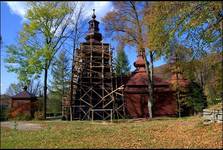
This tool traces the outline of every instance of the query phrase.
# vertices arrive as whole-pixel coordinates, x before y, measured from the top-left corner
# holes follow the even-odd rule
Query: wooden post
[[[94,111],[95,110],[91,109],[92,115],[92,122],[94,119]]]
[[[72,104],[70,104],[70,120],[71,122],[73,118],[72,115]]]
[[[111,78],[111,91],[113,91],[114,90],[113,85],[113,75],[112,62],[112,49],[110,48],[110,44],[109,47],[109,62],[110,66]],[[113,93],[112,96],[113,106],[112,104],[112,109],[115,110],[115,93]]]
[[[104,96],[104,87],[105,89],[104,84],[104,52],[103,41],[102,44],[102,60],[101,64],[102,62],[101,67],[102,65],[101,75],[102,87],[101,91],[102,89],[102,99]],[[102,108],[104,108],[104,100],[106,99],[103,99],[102,104]],[[103,119],[104,117],[104,111],[103,113]]]
[[[112,108],[110,111],[111,119],[111,123],[112,121]]]
[[[63,96],[61,108],[62,112],[62,118],[64,115],[64,98]]]
[[[92,50],[93,51],[92,41],[90,41],[90,50],[91,48],[90,57],[90,83],[91,89],[93,88],[92,85],[92,68],[93,54]],[[90,103],[93,107],[92,98],[92,90],[90,92]],[[93,108],[92,106],[91,110]]]

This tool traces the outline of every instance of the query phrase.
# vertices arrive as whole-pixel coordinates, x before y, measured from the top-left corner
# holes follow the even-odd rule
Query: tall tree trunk
[[[73,100],[73,91],[74,85],[73,87],[74,81],[73,83],[74,70],[75,64],[74,66],[75,58],[75,52],[77,44],[77,42],[80,37],[78,39],[78,27],[80,19],[82,15],[82,11],[83,7],[81,5],[81,9],[80,7],[76,20],[74,34],[73,47],[72,66],[71,78],[71,82],[69,83],[71,83],[70,88],[71,88],[70,95],[70,102],[74,101]],[[72,107],[70,107],[70,111],[71,119],[72,121]],[[75,111],[74,109],[73,111]]]
[[[151,89],[152,93],[151,91],[153,105],[154,105],[154,101],[155,103],[154,98],[154,56],[153,58],[154,55],[152,51],[150,51],[150,56],[151,66],[150,70],[151,82]]]
[[[72,108],[73,94],[73,83],[74,85],[73,79],[74,73],[74,69],[75,65],[74,67],[75,52],[75,47],[74,45],[73,51],[73,55],[72,59],[73,57],[72,62],[72,67],[71,76],[70,91],[70,119],[72,122]]]
[[[179,111],[178,116],[181,117],[181,108],[180,95],[179,87],[178,78],[179,80],[178,75],[178,71],[176,75],[177,81],[177,89],[176,87],[177,93],[176,92],[177,96],[178,108],[178,113]]]
[[[175,63],[176,77],[176,83],[177,81],[176,86],[176,94],[178,106],[178,117],[181,117],[181,109],[180,94],[180,88],[181,90],[179,83],[179,75],[178,77],[179,73],[179,63],[178,65],[179,61],[178,56],[179,55],[175,54],[176,59]]]
[[[47,81],[48,73],[47,64],[45,64],[44,73],[44,95],[43,110],[43,116],[45,120],[46,118],[47,104]]]
[[[73,79],[74,73],[74,69],[75,65],[74,67],[75,52],[75,47],[74,45],[73,51],[73,55],[72,59],[73,57],[72,62],[72,66],[71,77],[70,92],[70,119],[72,122],[72,108],[73,94],[73,83],[74,85]]]
[[[143,54],[143,56],[145,63],[146,71],[148,79],[148,91],[149,95],[148,102],[147,104],[149,113],[149,117],[152,118],[153,115],[152,114],[153,100],[153,92],[151,84],[152,86],[152,80],[150,74],[149,64],[146,59],[146,55],[144,50]]]
[[[136,19],[136,23],[138,32],[138,36],[136,37],[140,40],[139,41],[138,45],[139,53],[141,53],[144,59],[146,70],[146,71],[148,78],[148,91],[149,95],[148,102],[147,104],[150,117],[151,118],[152,118],[152,114],[153,100],[154,102],[153,98],[153,94],[152,79],[150,75],[150,70],[148,65],[149,63],[147,65],[146,53],[143,41],[143,34],[142,29],[140,23],[139,17],[135,4],[135,2],[131,1],[130,2],[131,6],[134,12]]]
[[[60,103],[62,107],[60,108],[62,113],[63,109],[62,106],[63,108],[63,98],[65,95],[65,82],[67,81],[63,80],[62,83],[63,81],[62,91],[62,95],[60,95],[60,99],[61,99]],[[63,74],[63,78],[64,80],[64,76]],[[63,115],[62,114],[62,116],[63,116]]]
[[[74,82],[73,81],[74,71],[75,63],[74,65],[75,59],[75,54],[76,46],[77,42],[76,44],[77,38],[77,24],[76,22],[74,35],[73,46],[73,51],[72,62],[72,66],[71,79],[71,83],[70,88],[71,86],[70,95],[70,119],[72,122],[72,107],[71,104],[72,106],[73,96],[73,91],[74,85],[73,87]]]

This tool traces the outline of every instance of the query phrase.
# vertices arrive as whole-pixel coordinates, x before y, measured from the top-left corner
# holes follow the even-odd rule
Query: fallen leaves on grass
[[[113,123],[82,121],[75,121],[71,122],[67,121],[47,122],[42,121],[36,122],[44,127],[43,130],[37,131],[14,131],[6,128],[2,128],[1,137],[1,148],[131,148],[201,148],[222,148],[222,128],[221,124],[217,124],[203,125],[201,122],[201,118],[196,117],[164,119],[156,119],[140,122],[138,121]]]

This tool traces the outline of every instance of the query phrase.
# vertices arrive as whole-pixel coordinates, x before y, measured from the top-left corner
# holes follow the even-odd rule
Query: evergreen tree
[[[53,63],[51,71],[53,79],[52,78],[50,91],[49,98],[49,111],[57,112],[61,110],[60,107],[63,96],[67,95],[68,94],[70,78],[70,72],[69,59],[64,51],[62,51],[59,55],[58,57]]]
[[[67,56],[65,51],[62,51],[59,55],[57,59],[55,59],[54,63],[53,63],[51,71],[53,78],[53,80],[51,82],[52,86],[51,87],[51,92],[56,93],[57,93],[62,96],[63,96],[68,93],[67,92],[68,88],[69,88],[70,74],[69,58]]]
[[[183,103],[184,108],[185,106],[184,113],[187,114],[192,114],[190,115],[195,114],[201,112],[202,112],[203,109],[207,107],[207,103],[206,96],[205,96],[201,86],[195,82],[191,82],[188,87],[187,95],[184,102]]]
[[[123,43],[120,43],[118,47],[117,58],[116,56],[115,63],[115,70],[116,76],[126,75],[130,72],[130,68],[128,59],[126,54],[124,50],[124,46],[125,47]]]

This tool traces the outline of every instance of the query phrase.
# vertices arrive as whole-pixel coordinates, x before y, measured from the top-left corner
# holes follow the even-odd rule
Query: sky
[[[6,50],[5,46],[12,44],[16,44],[18,33],[22,28],[23,23],[26,21],[25,16],[27,9],[25,2],[8,2],[6,1],[2,2],[1,0],[1,34],[3,42],[1,45],[1,94],[5,93],[10,84],[14,83],[18,83],[17,76],[16,74],[11,72],[7,72],[7,70],[5,66],[4,58],[7,57]],[[110,1],[91,1],[87,2],[84,2],[86,7],[85,8],[85,12],[87,18],[91,19],[92,11],[92,9],[95,9],[95,12],[97,17],[96,19],[100,22],[101,22],[101,19],[105,14],[113,9],[112,2]],[[125,50],[128,56],[128,59],[131,65],[131,69],[132,71],[135,69],[133,65],[133,61],[134,62],[136,58],[136,54],[135,49],[128,46],[127,47],[126,45]],[[112,40],[106,39],[105,40],[104,42],[112,44],[110,46],[116,48],[117,42]],[[100,31],[103,35],[105,34],[104,27],[102,23],[99,24]],[[161,60],[155,62],[153,66],[158,66],[164,63],[164,62],[161,58]]]

